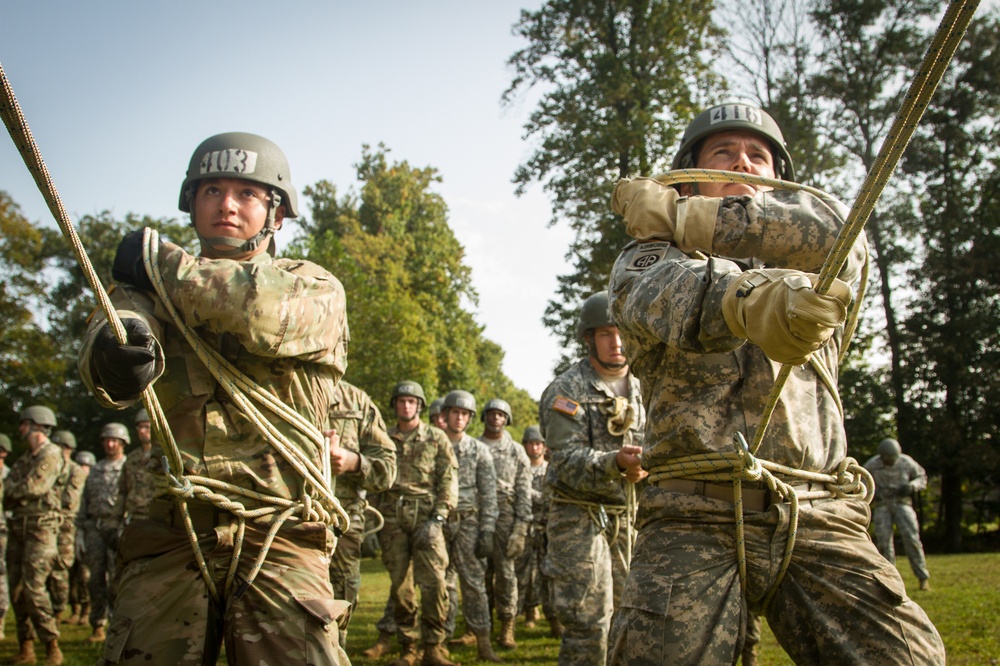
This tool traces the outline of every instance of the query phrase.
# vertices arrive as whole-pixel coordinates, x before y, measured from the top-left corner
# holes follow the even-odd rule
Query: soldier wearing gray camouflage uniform
[[[475,398],[467,391],[457,390],[449,393],[444,399],[442,413],[445,423],[445,431],[454,449],[458,463],[459,491],[457,509],[450,515],[447,527],[449,562],[448,574],[450,605],[446,633],[450,635],[454,632],[458,606],[458,582],[461,586],[463,612],[467,630],[466,635],[451,642],[455,644],[477,644],[479,658],[487,661],[498,662],[490,641],[491,620],[486,585],[487,558],[493,550],[498,512],[497,499],[497,482],[493,458],[485,444],[469,436],[465,431],[477,411]]]
[[[58,640],[60,635],[58,621],[53,613],[47,582],[58,554],[57,541],[61,519],[61,492],[66,478],[66,465],[60,448],[49,440],[49,435],[57,425],[54,413],[47,407],[36,405],[25,408],[20,415],[19,432],[29,448],[13,465],[4,485],[4,509],[10,512],[7,567],[20,649],[11,664],[34,664],[36,660],[33,639],[35,631],[46,646],[45,665],[63,664],[63,657]]]
[[[6,560],[8,529],[5,509],[0,504],[0,640],[4,640],[4,623],[10,604]],[[6,458],[12,451],[12,444],[10,438],[4,434],[0,434],[0,498],[3,498],[3,484],[9,473],[10,469],[6,464]]]
[[[357,605],[361,579],[360,565],[362,541],[366,525],[365,514],[367,494],[382,492],[391,486],[396,476],[396,462],[395,445],[389,437],[382,415],[367,393],[342,379],[337,387],[330,413],[330,426],[338,435],[338,445],[333,455],[336,477],[335,495],[351,518],[350,528],[338,540],[330,565],[331,581],[336,597],[350,602],[352,608],[339,619],[341,646],[346,646],[347,630],[352,611]]]
[[[549,496],[545,484],[548,463],[545,458],[546,446],[539,426],[531,425],[526,428],[522,437],[522,445],[530,462],[531,487],[532,524],[528,539],[528,543],[516,566],[518,581],[518,610],[525,615],[525,628],[534,628],[538,618],[538,607],[541,606],[546,617],[553,626],[553,637],[561,637],[561,628],[557,624],[551,604],[547,580],[541,574],[541,564],[544,559],[546,550],[545,528],[547,520]]]
[[[87,477],[78,517],[78,526],[84,534],[88,568],[90,572],[89,593],[91,604],[88,620],[93,631],[88,640],[92,643],[102,642],[106,639],[105,625],[107,621],[109,604],[113,599],[116,580],[115,558],[124,517],[120,500],[121,479],[127,460],[124,449],[130,442],[130,435],[127,427],[120,423],[108,423],[102,429],[99,440],[106,455],[94,465]]]
[[[155,489],[155,478],[150,466],[153,446],[149,416],[146,408],[139,408],[134,420],[134,426],[139,445],[127,453],[126,460],[120,478],[120,487],[118,495],[118,505],[115,509],[115,515],[121,515],[125,524],[146,517],[149,503],[152,499]]]
[[[53,433],[51,441],[61,446],[67,471],[61,493],[62,520],[57,539],[58,556],[48,583],[54,616],[58,618],[66,607],[70,597],[70,572],[75,562],[76,544],[76,520],[88,472],[70,458],[78,446],[75,437],[70,431],[61,430]],[[73,610],[78,618],[80,609],[76,606]]]
[[[633,464],[650,471],[650,483],[639,500],[639,532],[626,589],[609,638],[609,663],[618,665],[736,663],[748,614],[762,610],[782,647],[798,664],[941,664],[946,659],[940,637],[924,612],[907,597],[899,573],[880,556],[868,536],[869,507],[863,488],[848,498],[797,472],[836,474],[848,451],[836,385],[847,308],[867,257],[865,238],[858,237],[840,274],[824,295],[812,287],[843,225],[846,211],[839,202],[801,191],[777,190],[724,180],[667,188],[652,178],[619,182],[611,201],[633,239],[616,261],[610,280],[612,314],[622,333],[629,362],[641,381],[649,418],[643,456]],[[707,109],[687,127],[673,167],[696,167],[794,180],[790,157],[776,122],[762,110],[742,104],[726,104]],[[792,486],[776,493],[748,476],[741,481],[742,541],[738,542],[733,471],[749,460],[749,451],[735,459],[734,438],[738,432],[752,443],[781,362],[793,366],[755,456],[794,471],[774,473]],[[787,552],[790,521],[789,489],[799,496],[797,530],[787,569],[780,566]],[[842,483],[865,476],[859,465],[851,462]],[[745,552],[746,586],[742,587],[738,555]]]
[[[563,666],[604,665],[609,625],[627,574],[630,539],[629,490],[628,485],[642,480],[643,472],[622,473],[625,466],[640,455],[645,414],[637,380],[631,373],[621,349],[620,338],[608,311],[607,292],[598,292],[584,302],[577,328],[577,338],[587,346],[589,355],[554,380],[545,390],[539,404],[541,429],[551,453],[546,482],[552,492],[546,529],[547,553],[541,569],[551,582],[555,617],[563,627],[558,663]]]
[[[888,438],[881,441],[878,447],[879,453],[864,464],[875,480],[875,495],[873,511],[873,519],[876,546],[881,554],[891,562],[895,563],[893,524],[898,529],[910,565],[919,582],[920,589],[925,591],[930,589],[929,579],[930,575],[920,537],[920,531],[916,513],[913,507],[913,494],[925,490],[927,485],[926,471],[910,456],[902,453],[898,440]]]
[[[515,627],[518,605],[516,562],[525,549],[532,519],[531,508],[531,482],[530,463],[522,446],[515,442],[505,428],[513,424],[512,409],[506,401],[494,398],[486,403],[481,417],[484,424],[484,432],[479,439],[490,449],[496,470],[497,496],[499,510],[493,551],[489,556],[486,578],[492,601],[501,624],[500,646],[506,649],[516,649]]]
[[[68,600],[74,613],[62,622],[67,624],[84,625],[88,623],[90,604],[89,587],[90,573],[86,563],[86,551],[84,533],[75,525],[79,510],[79,506],[74,521],[75,540],[74,545],[74,561],[69,573],[69,595]],[[89,472],[96,463],[96,457],[90,451],[79,451],[74,455],[74,460],[83,472],[85,479]]]

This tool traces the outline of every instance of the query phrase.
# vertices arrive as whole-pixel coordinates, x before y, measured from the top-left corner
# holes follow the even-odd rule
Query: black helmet
[[[481,420],[485,422],[486,413],[491,410],[497,410],[503,412],[506,416],[507,420],[505,425],[509,426],[513,424],[512,411],[509,403],[501,399],[495,398],[488,401],[484,407],[481,417]]]

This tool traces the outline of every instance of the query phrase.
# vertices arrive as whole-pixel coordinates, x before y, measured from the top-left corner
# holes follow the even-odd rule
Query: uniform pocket
[[[877,583],[886,603],[894,607],[903,603],[907,598],[905,584],[894,566],[888,566],[871,573]]]
[[[672,581],[663,575],[639,569],[630,572],[623,591],[620,606],[614,618],[609,637],[609,664],[624,664],[635,665],[664,663],[664,650],[665,630],[671,597]]]
[[[109,626],[103,652],[103,659],[107,662],[113,664],[120,663],[128,637],[134,625],[132,618],[126,617],[119,614],[115,614]]]

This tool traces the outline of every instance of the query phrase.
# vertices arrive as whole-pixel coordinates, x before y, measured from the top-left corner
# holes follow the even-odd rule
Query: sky
[[[243,0],[155,2],[91,0],[85,3],[17,0],[5,2],[0,30],[0,60],[71,219],[108,210],[118,218],[130,213],[182,218],[177,206],[179,188],[192,151],[206,137],[224,131],[249,131],[271,139],[285,150],[297,190],[326,178],[342,193],[357,185],[354,168],[364,144],[390,148],[389,159],[437,169],[443,180],[436,188],[449,207],[449,223],[465,249],[480,303],[474,310],[486,336],[505,349],[504,371],[537,399],[551,378],[561,348],[540,321],[559,275],[570,271],[564,256],[572,236],[566,224],[550,227],[551,207],[539,184],[517,198],[511,180],[516,167],[531,154],[534,143],[523,140],[523,124],[534,106],[529,97],[503,109],[498,101],[513,76],[505,61],[525,43],[510,32],[522,8],[537,9],[541,0],[492,0],[480,3],[440,0],[354,2],[310,0],[276,3]],[[9,137],[0,141],[0,183],[30,221],[57,226]]]

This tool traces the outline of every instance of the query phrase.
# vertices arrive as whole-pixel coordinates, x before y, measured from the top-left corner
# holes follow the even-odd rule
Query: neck
[[[589,360],[592,367],[597,374],[604,378],[620,379],[628,374],[629,368],[627,364],[620,367],[607,367],[596,357],[590,355]]]
[[[397,420],[397,427],[399,431],[408,433],[414,430],[418,427],[419,423],[419,419],[414,418],[409,420]]]

